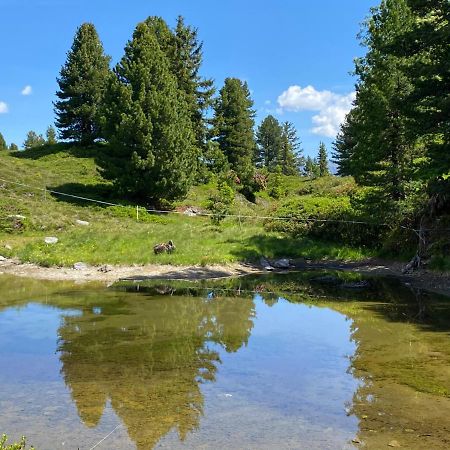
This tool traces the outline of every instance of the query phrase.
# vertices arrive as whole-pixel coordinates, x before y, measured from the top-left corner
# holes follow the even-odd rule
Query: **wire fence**
[[[234,214],[228,213],[221,213],[220,216],[226,218],[262,220],[287,221],[292,221],[306,223],[323,223],[350,224],[392,228],[392,225],[385,223],[379,223],[366,221],[352,220],[322,219],[311,217],[302,218],[293,216],[287,216],[283,217],[277,216]],[[37,191],[43,192],[44,196],[47,193],[58,196],[71,198],[87,202],[94,203],[105,206],[128,208],[133,205],[127,205],[95,199],[83,196],[76,195],[50,189],[44,188],[2,178],[0,178],[1,182],[28,188]],[[136,216],[139,220],[139,212],[146,212],[150,214],[179,215],[183,215],[189,217],[216,217],[217,214],[200,211],[187,214],[183,211],[151,209],[140,205],[136,205]],[[427,228],[417,229],[410,227],[399,225],[400,228],[414,232],[417,234],[422,232],[439,231],[450,231],[450,228],[446,229]]]

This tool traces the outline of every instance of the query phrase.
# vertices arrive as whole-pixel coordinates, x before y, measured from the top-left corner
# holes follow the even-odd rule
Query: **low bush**
[[[380,226],[366,221],[352,208],[349,197],[340,197],[334,198],[326,197],[305,196],[290,200],[281,204],[275,211],[272,219],[266,220],[265,227],[267,231],[281,231],[289,233],[295,236],[305,236],[322,240],[333,241],[337,240],[344,244],[373,247],[378,240],[381,231]]]

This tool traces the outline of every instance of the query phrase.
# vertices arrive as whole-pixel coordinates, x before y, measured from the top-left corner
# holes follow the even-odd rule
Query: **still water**
[[[0,276],[0,431],[15,439],[24,434],[36,449],[150,449],[154,448],[237,449],[329,449],[401,447],[411,449],[450,449],[450,299],[408,289],[391,280],[375,279],[361,285],[356,276],[307,273],[191,283],[131,282],[109,287],[36,281]]]

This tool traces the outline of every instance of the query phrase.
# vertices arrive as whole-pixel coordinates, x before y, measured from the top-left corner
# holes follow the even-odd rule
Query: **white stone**
[[[78,225],[85,226],[89,226],[90,223],[87,221],[80,220],[76,220],[76,224]]]
[[[88,265],[86,263],[82,262],[78,262],[73,265],[73,269],[78,270],[84,270],[88,268]]]
[[[45,237],[44,241],[45,241],[46,244],[54,244],[58,243],[58,238],[56,237]]]

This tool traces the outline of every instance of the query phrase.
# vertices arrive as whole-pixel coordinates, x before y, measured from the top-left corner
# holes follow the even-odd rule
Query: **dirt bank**
[[[167,279],[188,280],[218,278],[262,273],[266,272],[260,266],[240,263],[234,263],[225,265],[197,266],[147,265],[86,267],[79,270],[63,267],[42,267],[34,264],[22,263],[15,259],[7,259],[0,262],[0,273],[45,280],[94,281],[109,283],[120,280]],[[412,274],[402,274],[403,263],[374,260],[370,260],[359,262],[319,261],[295,261],[292,268],[296,270],[334,270],[351,271],[369,275],[393,276],[414,287],[420,288],[450,296],[450,272],[442,273],[422,269]]]

